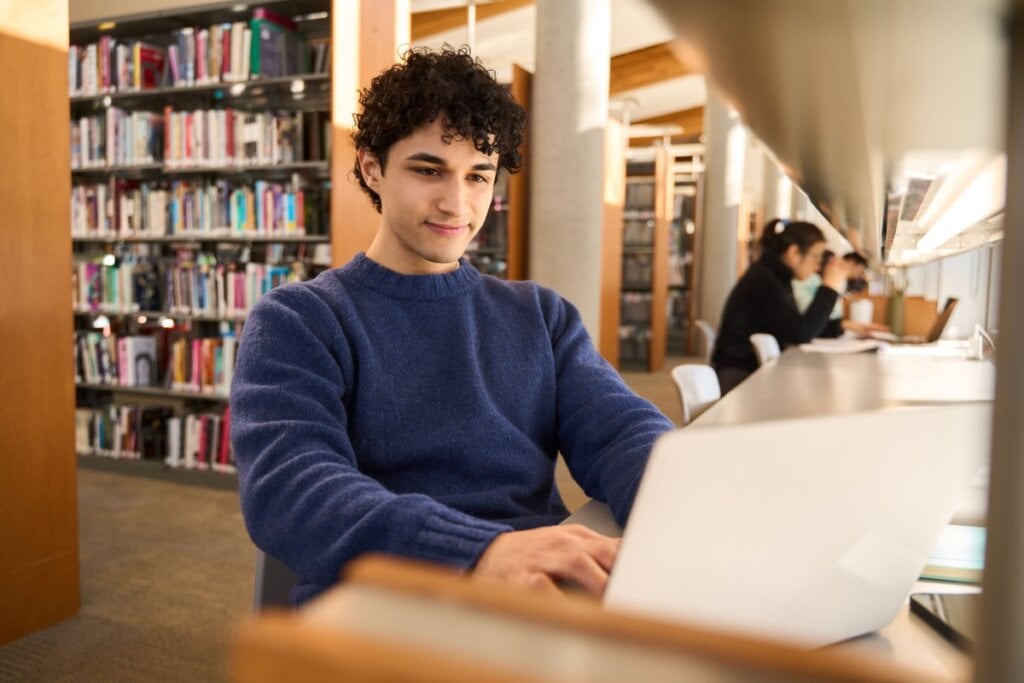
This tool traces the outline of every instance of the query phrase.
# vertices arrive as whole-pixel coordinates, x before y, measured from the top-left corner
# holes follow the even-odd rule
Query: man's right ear
[[[372,153],[365,149],[358,149],[357,155],[360,171],[367,186],[376,191],[378,188],[382,171],[378,158]]]

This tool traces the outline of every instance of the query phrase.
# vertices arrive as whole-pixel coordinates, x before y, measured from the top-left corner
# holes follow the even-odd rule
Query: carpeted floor
[[[0,648],[0,681],[22,682],[227,681],[226,658],[234,627],[251,612],[254,549],[246,536],[235,493],[90,470],[79,469],[80,556],[82,605],[77,616]],[[622,373],[632,388],[656,404],[677,425],[681,419],[681,405],[667,370],[680,359],[670,359],[663,373]],[[563,483],[566,501],[573,509],[583,502],[582,494]]]

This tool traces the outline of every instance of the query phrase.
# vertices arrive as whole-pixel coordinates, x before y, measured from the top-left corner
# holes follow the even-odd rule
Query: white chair
[[[685,364],[674,367],[671,371],[671,375],[677,386],[682,403],[683,413],[683,426],[687,425],[721,397],[719,381],[713,368],[704,364]]]
[[[778,357],[781,353],[780,347],[775,337],[771,334],[759,333],[755,333],[749,337],[760,366]]]
[[[716,331],[714,327],[706,321],[701,319],[694,320],[695,327],[700,331],[702,338],[702,354],[704,363],[710,363],[711,357],[713,352],[716,339]]]

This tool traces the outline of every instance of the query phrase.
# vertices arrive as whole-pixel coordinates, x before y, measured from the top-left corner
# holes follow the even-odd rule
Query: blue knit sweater
[[[231,394],[232,438],[238,466],[242,509],[249,533],[259,547],[288,564],[302,579],[291,595],[297,604],[333,585],[346,561],[375,550],[469,569],[498,533],[558,523],[568,514],[554,483],[555,454],[562,452],[574,477],[588,495],[608,503],[621,524],[625,522],[653,441],[673,426],[653,405],[634,394],[595,350],[575,308],[552,291],[527,282],[505,282],[481,274],[464,260],[456,271],[441,275],[400,275],[360,255],[346,266],[325,272],[312,281],[279,287],[260,299],[244,327]]]

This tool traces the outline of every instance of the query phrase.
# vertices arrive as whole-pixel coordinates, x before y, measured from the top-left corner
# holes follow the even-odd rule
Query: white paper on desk
[[[809,343],[802,344],[798,347],[805,352],[810,352],[834,354],[847,354],[871,351],[879,348],[881,344],[878,340],[841,337],[839,338],[815,338]]]
[[[881,389],[884,399],[894,401],[920,403],[994,401],[996,375],[994,364],[987,361],[973,361],[960,358],[938,357],[902,356],[895,357],[886,355],[879,359],[885,366],[884,380]]]

